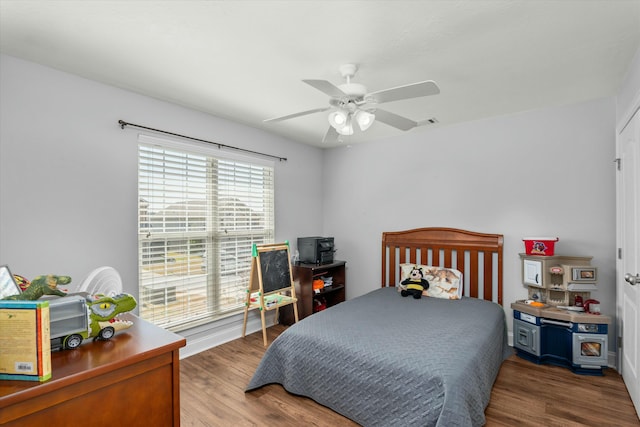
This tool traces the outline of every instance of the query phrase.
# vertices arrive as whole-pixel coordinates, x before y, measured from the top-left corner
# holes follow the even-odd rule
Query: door
[[[617,141],[617,150],[619,161],[619,171],[617,175],[617,203],[618,223],[617,227],[619,255],[617,262],[617,303],[619,324],[621,329],[622,343],[620,350],[620,369],[631,398],[640,417],[640,275],[640,210],[638,206],[640,202],[640,111],[636,111],[634,116],[618,136]]]

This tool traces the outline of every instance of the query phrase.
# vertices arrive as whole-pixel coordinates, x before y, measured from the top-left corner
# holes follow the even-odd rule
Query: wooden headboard
[[[462,272],[465,283],[464,295],[492,301],[502,305],[503,287],[503,235],[481,233],[451,228],[421,228],[404,231],[382,232],[382,287],[395,286],[399,276],[400,264],[409,263],[454,268]]]

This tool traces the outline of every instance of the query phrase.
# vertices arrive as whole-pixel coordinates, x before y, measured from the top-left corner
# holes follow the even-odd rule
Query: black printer
[[[320,264],[328,264],[333,262],[334,246],[334,237],[322,237],[316,236],[314,237],[308,237],[298,238],[297,243],[299,255],[299,262],[303,263]]]

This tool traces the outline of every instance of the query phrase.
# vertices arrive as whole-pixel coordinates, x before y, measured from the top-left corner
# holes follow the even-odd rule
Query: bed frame
[[[502,305],[503,289],[503,235],[481,233],[451,228],[436,228],[432,227],[393,232],[382,232],[382,287],[394,287],[399,279],[400,264],[409,263],[454,268],[462,272],[465,283],[463,295],[495,302]]]

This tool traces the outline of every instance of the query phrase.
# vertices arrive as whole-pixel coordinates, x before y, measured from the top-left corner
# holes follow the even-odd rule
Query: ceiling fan
[[[376,120],[401,130],[406,131],[423,124],[437,122],[433,118],[418,122],[379,108],[377,104],[437,94],[441,92],[435,82],[428,80],[369,93],[364,85],[351,82],[351,78],[355,75],[358,67],[354,64],[345,64],[339,67],[341,75],[346,79],[346,83],[336,86],[327,80],[301,80],[305,83],[330,96],[328,107],[317,108],[288,115],[264,120],[264,122],[276,122],[325,111],[332,110],[327,117],[330,124],[322,142],[331,142],[339,140],[341,135],[352,135],[354,131],[354,122],[363,131],[367,130]]]

